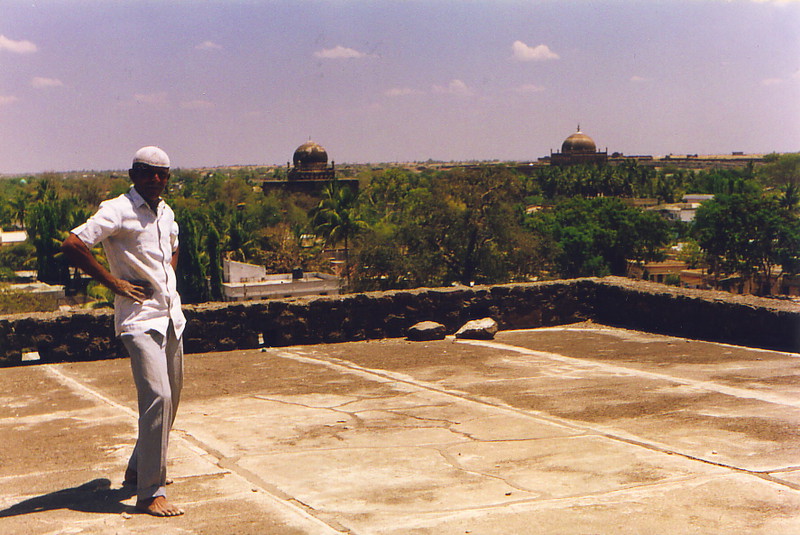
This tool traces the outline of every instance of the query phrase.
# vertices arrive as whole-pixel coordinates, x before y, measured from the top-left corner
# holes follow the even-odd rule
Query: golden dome
[[[562,145],[561,151],[563,154],[590,153],[596,153],[596,144],[591,138],[580,131],[580,127],[578,127],[578,131],[566,138]]]
[[[325,168],[327,166],[328,158],[326,150],[318,144],[312,141],[308,141],[297,148],[293,157],[293,163],[296,168],[303,169]]]

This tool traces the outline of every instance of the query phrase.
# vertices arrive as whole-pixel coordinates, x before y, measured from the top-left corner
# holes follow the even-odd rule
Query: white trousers
[[[183,341],[176,336],[171,322],[166,337],[154,330],[137,334],[123,333],[120,338],[129,354],[134,381],[137,389],[139,416],[137,441],[127,467],[136,472],[138,480],[137,497],[141,500],[166,495],[166,469],[169,435],[178,407],[183,380]]]

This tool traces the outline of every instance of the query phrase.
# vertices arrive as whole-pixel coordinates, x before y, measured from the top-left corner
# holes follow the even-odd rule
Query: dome
[[[298,147],[294,153],[293,159],[293,163],[296,168],[305,169],[325,168],[328,161],[328,156],[325,149],[313,141],[309,141]]]
[[[569,136],[562,144],[561,152],[565,154],[584,153],[596,153],[596,144],[590,137],[582,133],[579,127],[577,132]]]

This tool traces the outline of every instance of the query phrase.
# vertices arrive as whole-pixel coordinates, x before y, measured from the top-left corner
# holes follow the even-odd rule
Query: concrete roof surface
[[[186,356],[186,382],[170,447],[168,497],[187,511],[183,517],[161,519],[135,513],[132,491],[121,487],[121,478],[137,427],[135,395],[127,359],[17,367],[0,370],[0,534],[310,534],[442,535],[711,533],[800,534],[800,359],[797,355],[674,338],[586,324],[498,333],[493,341],[412,342],[400,339],[190,355]]]

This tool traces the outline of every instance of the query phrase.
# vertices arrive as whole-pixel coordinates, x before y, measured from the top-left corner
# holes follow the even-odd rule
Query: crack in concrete
[[[228,458],[208,444],[197,438],[187,431],[177,428],[173,428],[173,433],[188,446],[188,450],[201,458],[208,456],[214,460],[214,464],[248,485],[258,487],[262,494],[276,504],[307,520],[312,522],[334,534],[350,534],[350,530],[341,526],[337,526],[338,522],[323,520],[316,515],[314,509],[308,507],[238,464],[239,457]],[[68,375],[56,365],[51,365],[45,369],[62,384],[83,396],[94,401],[99,401],[121,411],[126,416],[138,420],[138,414],[128,407],[119,403],[73,378]]]
[[[711,475],[693,475],[640,484],[623,485],[615,490],[603,490],[553,498],[541,499],[542,494],[527,488],[516,480],[485,470],[469,469],[449,450],[463,444],[487,444],[550,439],[550,437],[499,439],[481,439],[456,427],[464,423],[444,418],[427,417],[408,413],[423,407],[432,408],[442,406],[437,404],[354,410],[344,410],[348,406],[369,401],[382,405],[386,402],[413,396],[415,392],[398,392],[397,396],[369,398],[365,397],[330,406],[320,406],[261,395],[251,397],[270,402],[339,414],[353,422],[356,430],[370,428],[368,421],[363,418],[363,413],[372,412],[400,416],[425,424],[422,429],[442,429],[470,441],[419,445],[378,445],[373,448],[387,448],[400,447],[434,451],[454,469],[460,472],[501,482],[516,491],[532,495],[522,499],[511,499],[494,504],[452,509],[442,509],[428,517],[441,513],[471,514],[484,510],[490,510],[517,504],[536,507],[546,507],[550,504],[579,503],[589,498],[606,497],[648,489],[672,489],[678,482],[711,481],[733,476],[731,474]],[[450,397],[462,402],[492,409],[492,413],[510,413],[561,427],[582,436],[594,436],[631,445],[667,455],[675,455],[694,461],[757,477],[774,484],[800,491],[800,485],[779,479],[778,474],[800,468],[792,467],[761,471],[750,470],[689,455],[650,441],[620,432],[581,424],[535,411],[519,409],[496,400],[446,388],[395,372],[365,368],[345,360],[328,357],[312,357],[281,351],[279,357],[326,366],[347,373],[363,376],[384,386],[401,385]],[[335,519],[333,513],[322,509],[317,509],[280,489],[239,464],[242,458],[238,456],[227,457],[187,431],[176,429],[180,438],[193,447],[189,450],[201,457],[208,456],[219,468],[250,485],[263,491],[272,500],[294,510],[338,533],[353,533]],[[83,396],[98,399],[135,417],[135,412],[74,379],[58,369],[47,370]],[[421,426],[381,425],[383,429],[419,429]],[[504,349],[526,352],[531,350],[499,344]],[[670,377],[643,371],[642,373],[681,383]],[[752,397],[749,390],[724,388],[749,394],[741,397]],[[715,384],[693,381],[692,386]],[[311,451],[339,450],[343,448],[315,449]],[[554,355],[561,359],[576,360],[560,355]],[[337,426],[326,426],[334,430]]]
[[[772,477],[769,474],[778,470],[756,471],[699,457],[672,449],[660,444],[631,435],[627,436],[535,411],[520,409],[492,399],[446,388],[399,373],[387,370],[366,368],[346,360],[332,357],[312,357],[286,351],[278,351],[277,356],[297,361],[320,364],[336,369],[342,369],[367,377],[377,377],[383,380],[394,381],[456,398],[464,401],[494,408],[584,433],[635,446],[666,455],[676,455],[689,460],[753,476],[797,491],[799,485]],[[737,397],[758,399],[766,402],[795,407],[800,407],[800,401],[786,399],[782,396],[772,396],[768,394],[742,389],[726,387],[709,382],[684,379],[651,372],[646,372],[602,363],[588,362],[578,359],[552,353],[543,352],[496,342],[473,340],[456,340],[456,342],[533,355],[576,364],[586,368],[604,369],[616,373],[669,381],[705,389]]]
[[[443,519],[464,519],[495,510],[502,510],[517,506],[524,506],[526,511],[556,508],[589,506],[596,507],[600,502],[616,500],[620,497],[635,495],[643,491],[657,492],[662,490],[667,492],[676,488],[680,488],[685,484],[694,482],[699,485],[732,477],[728,475],[703,476],[693,475],[660,482],[624,487],[612,490],[604,490],[551,498],[531,498],[516,500],[510,500],[497,503],[465,508],[445,508],[432,512],[421,513],[416,516],[418,523],[406,523],[405,527],[409,529],[416,528],[421,528],[431,521],[440,526]]]
[[[493,479],[501,482],[518,491],[540,496],[540,494],[533,490],[527,488],[504,477],[484,471],[469,469],[462,465],[455,456],[446,450],[446,449],[434,448],[450,466],[457,470],[462,472],[479,476],[489,479]]]
[[[264,395],[253,395],[252,398],[284,405],[291,406],[300,407],[312,410],[330,411],[335,413],[344,415],[358,422],[361,420],[357,415],[357,411],[353,412],[341,410],[339,407],[349,404],[351,402],[337,406],[321,406],[291,401],[284,399],[279,399]]]
[[[658,380],[689,386],[712,392],[718,393],[744,399],[754,399],[768,403],[789,407],[800,408],[800,400],[766,392],[727,386],[709,381],[689,379],[610,364],[572,357],[549,352],[539,351],[498,342],[474,340],[456,340],[459,343],[515,352],[525,355],[549,359],[567,363],[583,368],[599,369],[611,373]]]

